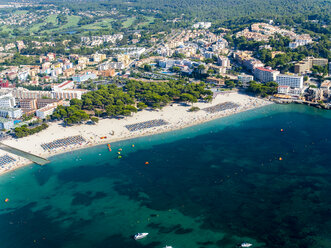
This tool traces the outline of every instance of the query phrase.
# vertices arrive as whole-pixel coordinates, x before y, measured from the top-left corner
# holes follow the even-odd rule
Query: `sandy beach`
[[[234,93],[218,94],[211,103],[198,102],[193,105],[201,109],[196,112],[187,112],[191,106],[185,106],[181,104],[175,104],[165,107],[161,110],[146,110],[140,111],[132,116],[126,117],[122,119],[100,119],[98,124],[84,124],[67,127],[65,127],[59,122],[50,123],[49,128],[34,135],[18,139],[11,138],[3,141],[3,143],[14,147],[46,158],[53,155],[78,149],[111,142],[164,132],[182,128],[238,113],[244,111],[271,104],[271,102],[261,99],[233,92]],[[86,141],[85,143],[54,149],[50,151],[46,151],[40,146],[55,140],[77,135],[81,135]],[[31,163],[29,160],[17,156],[0,150],[0,156],[7,155],[17,160],[0,168],[0,175]],[[166,125],[143,129],[135,131],[130,131],[124,126],[162,118],[168,124]],[[209,113],[202,109],[210,107],[226,102],[230,102],[240,105],[235,108]],[[102,139],[100,137],[108,137]]]

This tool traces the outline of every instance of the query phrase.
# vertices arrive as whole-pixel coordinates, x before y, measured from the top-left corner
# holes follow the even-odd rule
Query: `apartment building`
[[[279,74],[279,71],[273,70],[267,68],[261,67],[257,67],[254,71],[254,75],[257,79],[258,80],[265,83],[268,82],[274,81],[276,80],[276,76]]]
[[[242,83],[243,85],[243,87],[247,87],[249,82],[253,81],[254,79],[255,78],[251,75],[244,74],[240,74],[239,76],[238,74],[238,81]]]

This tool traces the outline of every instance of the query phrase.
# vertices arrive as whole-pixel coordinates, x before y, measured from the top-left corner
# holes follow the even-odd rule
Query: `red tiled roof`
[[[69,81],[66,81],[62,83],[59,85],[57,86],[60,88],[61,88],[72,82],[73,81],[67,80]]]
[[[268,69],[261,67],[257,67],[256,69],[264,71],[273,72],[275,71],[273,70]]]

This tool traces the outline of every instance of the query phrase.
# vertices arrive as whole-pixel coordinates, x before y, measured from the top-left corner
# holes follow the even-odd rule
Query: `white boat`
[[[138,233],[134,235],[134,239],[137,240],[145,238],[149,233]]]
[[[243,243],[242,242],[241,247],[250,247],[254,244],[247,243]]]
[[[167,245],[163,248],[174,248],[171,246],[167,246]]]

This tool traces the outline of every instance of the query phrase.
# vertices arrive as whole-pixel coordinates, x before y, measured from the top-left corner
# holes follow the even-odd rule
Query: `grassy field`
[[[36,23],[38,24],[33,24],[30,28],[29,30],[32,32],[37,32],[42,25],[44,25],[44,23]]]
[[[57,15],[51,15],[47,17],[44,22],[40,23],[37,23],[31,26],[32,27],[28,30],[32,32],[37,32],[40,28],[42,26],[46,24],[44,23],[49,23],[49,22],[54,24],[55,26],[57,23],[57,19],[56,21]]]
[[[47,35],[53,32],[76,30],[79,31],[85,31],[103,29],[107,28],[108,29],[112,28],[112,23],[116,19],[108,18],[102,19],[94,23],[89,24],[80,26],[77,25],[81,18],[82,17],[74,15],[67,16],[68,20],[66,24],[59,26],[57,20],[57,15],[55,14],[44,17],[43,22],[33,24],[27,28],[25,30],[35,34],[41,35]],[[124,18],[122,24],[124,28],[130,28],[134,23],[137,17],[129,17],[125,19]],[[154,22],[155,17],[147,17],[146,16],[147,20],[136,25],[136,23],[133,28],[140,28],[148,25]],[[13,27],[9,25],[0,26],[3,32],[13,32]],[[41,27],[48,23],[53,23],[53,28],[48,29],[39,31]],[[20,13],[24,13],[27,11],[15,11]]]
[[[57,16],[55,13],[54,15],[50,15],[44,20],[47,22],[54,23],[52,24],[57,24]]]
[[[143,22],[138,24],[137,27],[142,27],[147,26],[152,23],[154,22],[155,18],[150,16],[148,16],[145,18],[149,21],[146,22]]]
[[[99,22],[97,22],[85,25],[80,26],[80,29],[88,30],[92,29],[90,30],[95,30],[105,28],[111,28],[111,22],[115,20],[111,18],[105,18],[107,19],[103,19]]]
[[[129,18],[121,24],[124,26],[122,27],[126,28],[130,27],[133,23],[135,21],[136,17],[131,17]]]
[[[68,16],[68,23],[67,23],[64,25],[58,28],[62,29],[65,29],[71,27],[75,27],[77,26],[79,21],[82,18],[79,16],[71,15],[73,16]]]
[[[76,28],[78,25],[78,23],[81,18],[82,17],[78,16],[72,15],[73,16],[68,16],[68,23],[65,24],[56,28],[48,30],[43,31],[43,33],[48,33],[56,31],[60,31],[65,30],[71,28]]]
[[[10,32],[14,29],[10,26],[8,25],[5,25],[1,26],[2,33],[3,32]]]

